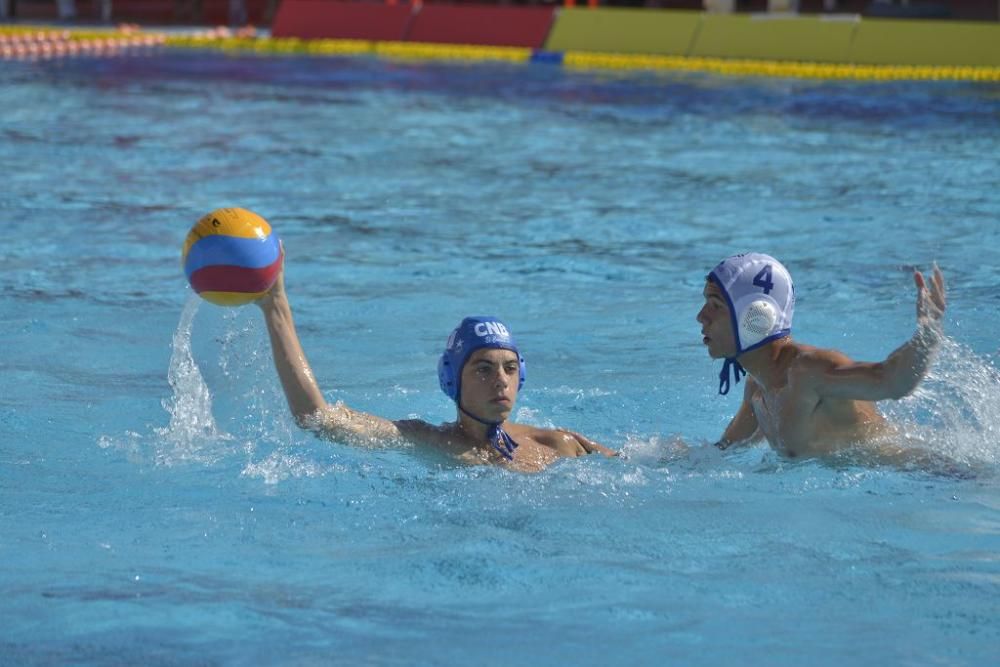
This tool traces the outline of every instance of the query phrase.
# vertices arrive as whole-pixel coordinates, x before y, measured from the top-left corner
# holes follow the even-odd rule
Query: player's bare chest
[[[514,469],[524,471],[538,471],[543,469],[559,458],[557,453],[551,448],[540,443],[529,437],[523,435],[514,438],[518,446],[513,450],[510,460],[498,450],[487,444],[481,444],[466,449],[459,454],[459,458],[470,464],[488,464],[508,466]]]
[[[786,385],[776,389],[770,389],[758,388],[751,397],[751,406],[759,423],[769,435],[788,430],[795,430],[807,423],[811,410],[805,397],[791,385]]]

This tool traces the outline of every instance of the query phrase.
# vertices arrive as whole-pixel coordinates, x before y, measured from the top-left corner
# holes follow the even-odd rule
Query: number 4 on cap
[[[757,273],[753,280],[753,285],[760,287],[763,289],[765,295],[768,295],[774,287],[774,283],[772,281],[772,268],[770,264],[766,264],[761,271]]]

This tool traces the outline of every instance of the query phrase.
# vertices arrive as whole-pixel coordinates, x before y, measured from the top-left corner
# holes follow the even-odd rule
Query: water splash
[[[172,341],[173,348],[168,371],[168,382],[173,391],[172,395],[162,401],[162,405],[171,417],[167,427],[153,429],[159,441],[156,446],[155,459],[157,464],[166,465],[187,461],[205,463],[215,462],[225,453],[218,450],[219,441],[232,441],[232,437],[219,429],[212,413],[212,396],[192,355],[191,340],[193,321],[202,300],[193,293],[186,303]]]
[[[970,349],[947,337],[942,343],[938,356],[927,378],[915,392],[903,400],[883,404],[890,418],[897,423],[903,424],[908,436],[930,448],[934,452],[962,464],[993,467],[1000,463],[1000,371],[988,361],[978,356]]]
[[[302,454],[296,454],[276,451],[257,461],[251,460],[247,462],[240,474],[245,477],[262,479],[266,485],[275,485],[289,478],[314,478],[321,477],[334,473],[345,474],[350,470],[347,466],[335,463],[322,463],[310,453]]]

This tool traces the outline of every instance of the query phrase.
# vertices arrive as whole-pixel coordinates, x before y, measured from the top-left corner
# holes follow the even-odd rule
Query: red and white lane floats
[[[165,43],[166,39],[164,35],[144,34],[132,28],[123,27],[116,31],[83,34],[66,30],[25,30],[14,32],[0,32],[0,60],[32,60],[66,58],[84,56],[106,57],[111,56],[132,55],[155,48]]]

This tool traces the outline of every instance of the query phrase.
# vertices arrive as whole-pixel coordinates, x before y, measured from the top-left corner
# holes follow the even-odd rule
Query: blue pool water
[[[864,84],[668,75],[578,73],[547,67],[500,67],[164,53],[130,59],[11,62],[0,64],[0,213],[4,234],[0,305],[4,347],[0,400],[0,664],[396,665],[537,664],[986,665],[1000,660],[1000,376],[995,365],[1000,325],[1000,88],[959,84]],[[914,396],[883,408],[951,463],[944,471],[866,467],[849,460],[790,462],[762,446],[721,453],[710,447],[736,408],[737,398],[716,396],[718,365],[707,360],[695,321],[705,272],[724,255],[750,248],[785,261],[797,281],[796,337],[870,361],[885,357],[915,326],[911,269],[939,262],[949,282],[948,340],[933,374]],[[358,449],[317,440],[295,428],[285,409],[258,311],[200,305],[183,280],[178,251],[189,226],[211,208],[248,206],[271,220],[288,249],[287,281],[304,345],[328,398],[392,418],[454,419],[454,408],[436,386],[435,363],[447,333],[467,313],[495,313],[513,328],[528,362],[528,379],[518,405],[518,420],[573,428],[627,454],[622,459],[565,460],[538,476],[459,466],[405,449]]]

